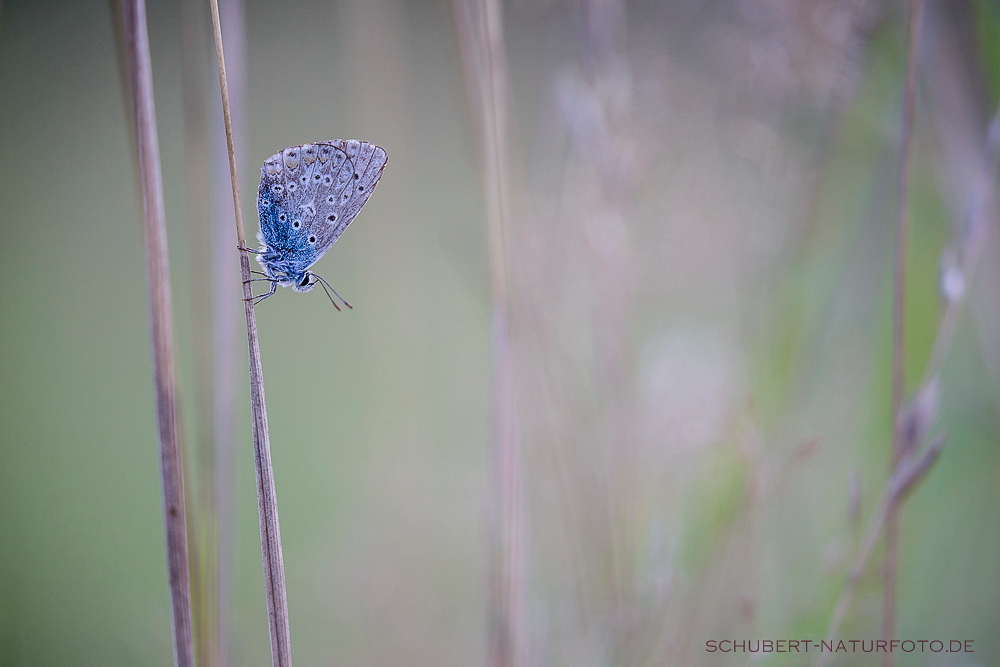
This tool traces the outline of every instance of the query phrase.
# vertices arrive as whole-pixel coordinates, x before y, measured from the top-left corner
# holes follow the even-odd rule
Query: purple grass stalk
[[[250,264],[246,249],[235,153],[219,11],[217,0],[210,0],[211,6],[223,112],[228,147],[238,246],[240,250],[240,262],[248,341],[252,423],[257,481],[261,543],[273,667],[292,667],[286,591],[275,488],[270,453],[263,380],[255,316],[252,298]]]
[[[925,476],[936,461],[945,444],[944,436],[937,436],[919,455],[916,450],[931,424],[936,406],[938,377],[952,342],[959,312],[967,294],[985,238],[984,232],[990,213],[984,204],[992,199],[989,190],[993,187],[1000,157],[1000,106],[998,106],[989,123],[979,169],[968,192],[960,226],[961,262],[953,270],[960,272],[965,288],[957,295],[948,295],[946,309],[940,321],[931,354],[925,369],[922,383],[913,401],[902,410],[897,427],[906,455],[895,468],[883,492],[882,499],[869,521],[869,527],[852,567],[847,581],[832,615],[827,638],[831,642],[835,639],[852,601],[854,592],[877,540],[889,519],[889,514]],[[827,660],[825,653],[816,664],[822,666]]]
[[[890,512],[926,475],[937,460],[946,442],[945,435],[940,435],[918,455],[909,456],[901,462],[887,482],[879,502],[870,519],[858,552],[853,562],[846,582],[833,612],[826,639],[827,644],[831,644],[835,641],[841,625],[850,607],[854,593],[876,544],[885,527]],[[817,667],[824,667],[830,659],[832,652],[819,652],[816,662]]]
[[[854,593],[877,541],[885,528],[891,512],[926,475],[937,460],[946,443],[944,436],[938,436],[919,454],[915,451],[931,424],[937,398],[936,384],[938,374],[953,337],[957,316],[967,290],[961,296],[950,300],[940,322],[932,353],[925,371],[925,381],[915,398],[902,412],[898,429],[904,442],[904,451],[909,451],[895,468],[883,491],[882,498],[871,516],[866,532],[830,621],[826,641],[833,643],[850,607]],[[989,125],[982,162],[968,195],[963,218],[963,230],[981,230],[986,226],[988,213],[983,205],[989,198],[987,190],[992,187],[1000,154],[1000,106],[998,106]],[[967,281],[974,275],[976,259],[980,253],[984,235],[978,232],[970,239],[961,239],[966,245],[961,269]],[[829,654],[823,653],[818,658],[816,664],[821,667],[827,663]]]
[[[928,385],[938,377],[951,344],[961,310],[968,293],[968,286],[975,274],[989,220],[990,213],[984,209],[991,200],[989,189],[994,187],[1000,153],[1000,105],[997,106],[987,127],[986,144],[981,160],[979,171],[968,194],[960,223],[961,237],[957,243],[960,257],[957,266],[947,269],[955,274],[944,278],[959,278],[964,288],[955,293],[946,293],[947,304],[924,375],[923,385]]]
[[[194,667],[194,650],[191,619],[190,582],[181,443],[178,423],[171,298],[164,203],[154,102],[150,53],[144,0],[125,0],[122,5],[126,65],[131,97],[142,196],[156,404],[157,410],[169,586],[171,592],[175,666]]]
[[[892,385],[892,470],[896,470],[903,458],[912,453],[901,436],[899,423],[905,387],[904,323],[905,306],[906,247],[908,208],[909,168],[916,100],[916,67],[924,9],[924,0],[911,0],[908,33],[907,71],[904,94],[901,128],[901,147],[898,167],[897,198],[898,215],[895,236],[893,284]],[[898,507],[894,498],[888,506],[885,524],[886,547],[884,570],[882,638],[888,640],[894,638],[896,633],[898,537]],[[888,652],[883,655],[882,667],[893,667],[895,654]]]
[[[495,482],[494,557],[491,610],[490,664],[496,667],[517,667],[527,664],[527,632],[525,614],[525,538],[522,460],[514,419],[514,384],[509,319],[508,242],[511,226],[507,155],[507,64],[500,5],[497,0],[454,0],[453,7],[463,67],[482,137],[484,188],[487,210],[493,314],[492,318],[494,478]]]
[[[232,593],[235,559],[235,540],[234,489],[238,407],[242,390],[239,381],[241,366],[238,344],[240,333],[242,286],[232,280],[239,272],[239,255],[233,252],[235,221],[231,189],[224,176],[228,169],[228,149],[224,123],[216,122],[211,132],[211,171],[218,176],[212,180],[212,284],[214,319],[214,432],[217,505],[217,586],[219,667],[229,662]],[[246,47],[245,10],[243,0],[222,0],[219,9],[224,38],[228,48],[226,64],[234,153],[239,165],[245,143],[246,89]]]
[[[214,424],[215,420],[213,345],[213,299],[210,287],[212,274],[210,196],[211,173],[208,148],[208,126],[206,114],[206,64],[208,30],[206,8],[200,0],[181,0],[181,77],[183,105],[186,209],[191,257],[190,283],[192,287],[192,304],[195,442],[194,462],[196,474],[187,476],[196,486],[196,506],[189,523],[189,540],[191,559],[193,629],[197,662],[200,667],[215,667],[219,666],[220,646],[218,588],[218,490],[216,485]]]

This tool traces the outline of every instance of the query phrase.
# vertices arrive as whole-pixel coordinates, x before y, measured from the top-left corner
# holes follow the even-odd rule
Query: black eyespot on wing
[[[308,240],[309,240],[309,243],[315,243],[316,239],[316,237],[314,236],[310,236]]]
[[[295,220],[293,223],[293,227],[297,229],[298,228],[299,228],[301,223],[300,222],[299,220]]]
[[[282,213],[278,216],[279,221],[283,222],[287,220],[286,214]]]
[[[354,173],[353,177],[355,180],[359,179],[359,175],[358,173]]]
[[[330,214],[327,219],[331,222],[335,222],[336,220],[336,215],[334,214]]]

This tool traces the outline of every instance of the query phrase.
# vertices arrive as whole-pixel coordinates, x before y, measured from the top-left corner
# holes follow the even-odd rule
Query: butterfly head
[[[313,274],[307,271],[306,271],[291,278],[291,285],[294,291],[302,293],[308,292],[315,286],[316,282],[313,278]]]

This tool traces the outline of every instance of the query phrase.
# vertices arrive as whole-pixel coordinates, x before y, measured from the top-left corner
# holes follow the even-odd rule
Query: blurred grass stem
[[[867,565],[869,559],[888,519],[890,513],[900,500],[905,497],[926,474],[939,457],[946,441],[945,436],[940,434],[919,456],[911,456],[902,461],[888,481],[878,504],[870,519],[858,552],[853,562],[848,578],[832,614],[826,640],[829,645],[836,640],[840,627],[850,608],[854,593]],[[830,660],[831,652],[819,652],[816,663],[817,667],[822,667]]]
[[[484,190],[486,202],[493,304],[492,327],[494,421],[493,425],[496,507],[499,516],[492,522],[496,533],[492,611],[491,664],[497,667],[521,666],[527,663],[527,631],[525,625],[525,571],[522,461],[514,420],[514,390],[509,321],[508,241],[511,227],[507,149],[507,60],[504,42],[501,7],[497,0],[456,0],[453,4],[463,65],[474,107],[479,113],[478,126],[482,136]]]
[[[197,512],[193,513],[189,534],[191,557],[194,638],[198,667],[211,667],[220,664],[218,611],[218,491],[215,479],[213,331],[211,279],[211,241],[210,194],[211,172],[209,164],[205,85],[207,46],[207,24],[204,4],[199,0],[181,0],[181,75],[184,121],[184,147],[189,243],[191,258],[190,282],[192,286],[192,305],[195,434],[197,474],[188,477],[197,487]]]
[[[986,205],[996,200],[988,192],[994,186],[997,173],[997,161],[1000,154],[1000,104],[993,113],[987,129],[986,142],[979,171],[968,194],[959,229],[959,263],[957,269],[965,287],[959,295],[947,295],[947,303],[925,372],[922,384],[926,385],[935,379],[940,372],[950,347],[958,317],[969,290],[988,226]]]
[[[193,667],[195,663],[191,618],[190,577],[183,476],[183,460],[178,423],[172,312],[164,202],[145,6],[144,0],[125,0],[122,5],[126,65],[131,96],[143,208],[145,246],[160,454],[169,585],[171,592],[175,666]]]
[[[217,507],[217,579],[216,596],[217,602],[219,662],[223,665],[229,658],[233,579],[235,566],[235,523],[234,504],[237,410],[241,400],[242,389],[239,381],[244,362],[240,357],[238,343],[244,325],[241,321],[242,285],[232,279],[240,273],[239,254],[232,252],[235,241],[235,214],[232,202],[231,182],[224,176],[228,173],[229,153],[223,117],[220,112],[210,131],[210,172],[219,176],[211,180],[211,280],[213,299],[214,464]],[[246,20],[243,0],[221,0],[219,10],[224,39],[227,46],[226,75],[233,143],[238,165],[245,145],[246,91]]]
[[[904,323],[905,305],[906,252],[910,161],[916,98],[916,69],[924,9],[923,0],[911,0],[908,33],[907,69],[903,103],[900,139],[901,145],[898,167],[897,198],[898,214],[895,235],[893,283],[892,372],[892,470],[896,470],[907,454],[899,423],[905,387]],[[883,610],[882,637],[888,640],[895,637],[896,629],[898,539],[898,509],[894,498],[888,506],[885,522],[886,545],[884,567]],[[886,652],[882,660],[884,667],[893,667],[894,653]]]
[[[268,431],[262,371],[252,294],[249,258],[246,249],[235,153],[219,11],[217,0],[210,0],[228,151],[236,222],[237,240],[240,250],[240,262],[248,341],[252,423],[257,481],[261,542],[273,667],[290,667],[292,663],[286,591],[275,488],[270,456]]]
[[[939,456],[945,444],[944,436],[939,436],[918,455],[908,455],[897,465],[873,514],[853,564],[847,581],[832,615],[827,637],[828,643],[834,640],[849,609],[855,590],[882,530],[886,525],[890,511],[928,472]],[[960,269],[966,281],[971,282],[986,230],[987,216],[986,203],[993,200],[988,192],[994,185],[1000,153],[1000,105],[998,105],[988,126],[985,146],[979,170],[969,191],[960,228],[961,263]],[[937,379],[953,337],[958,315],[968,293],[968,285],[959,297],[949,299],[940,323],[931,354],[918,395]],[[898,429],[901,436],[918,433],[921,429],[906,428],[905,420],[900,418],[902,428]],[[920,445],[919,438],[913,438],[904,445],[904,450],[913,451]],[[823,654],[816,663],[820,666],[826,664],[828,654]]]

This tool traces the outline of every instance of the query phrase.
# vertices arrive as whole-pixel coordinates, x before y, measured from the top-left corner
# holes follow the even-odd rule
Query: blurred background
[[[522,457],[523,615],[527,662],[535,665],[808,664],[803,656],[705,653],[706,640],[822,638],[890,469],[892,255],[908,4],[883,0],[683,0],[651,2],[514,0],[502,6],[506,56],[510,220],[505,273],[515,433]],[[479,665],[489,660],[495,465],[490,259],[477,82],[487,75],[463,50],[461,2],[387,0],[270,2],[222,3],[248,237],[257,231],[255,197],[262,159],[287,146],[333,138],[359,138],[385,146],[390,160],[378,189],[349,230],[315,267],[355,308],[338,314],[318,290],[302,296],[283,289],[257,308],[286,569],[294,657],[307,665]],[[0,7],[0,155],[13,162],[0,181],[0,378],[0,665],[171,665],[172,654],[139,198],[116,45],[114,8],[107,3],[6,0]],[[939,408],[928,434],[948,433],[945,452],[902,507],[897,635],[903,639],[974,640],[975,654],[898,654],[897,665],[1000,664],[1000,422],[1000,248],[995,200],[989,198],[984,234],[973,235],[961,217],[986,146],[985,129],[1000,91],[1000,2],[928,0],[921,37],[910,193],[905,360],[908,393],[920,388],[944,311],[939,282],[974,240],[981,261],[947,292],[968,294],[938,377]],[[218,614],[212,664],[269,665],[237,259],[206,2],[150,2],[148,12],[168,224],[195,567],[201,618]],[[839,636],[850,640],[881,636],[880,549],[868,565]],[[862,654],[839,656],[838,665],[875,664]]]

